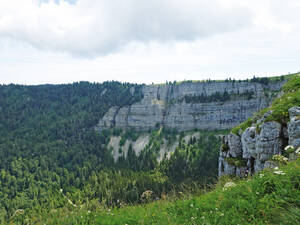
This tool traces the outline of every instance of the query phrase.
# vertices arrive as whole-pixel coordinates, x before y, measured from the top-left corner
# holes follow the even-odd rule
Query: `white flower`
[[[259,174],[259,176],[261,179],[264,175],[265,174]]]
[[[274,174],[285,175],[285,173],[283,171],[279,170],[275,171],[274,170]]]
[[[283,149],[286,151],[290,149],[294,149],[294,146],[290,145],[287,146]]]
[[[278,170],[280,168],[276,167],[275,166],[274,170]]]
[[[298,148],[295,152],[296,154],[300,154],[300,147],[298,147]]]
[[[235,187],[237,185],[233,182],[228,182],[224,185],[223,190],[226,190],[231,187]]]

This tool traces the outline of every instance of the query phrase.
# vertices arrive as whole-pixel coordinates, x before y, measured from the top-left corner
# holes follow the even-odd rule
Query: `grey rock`
[[[224,160],[224,174],[229,175],[236,175],[236,166],[230,164]]]
[[[290,109],[289,108],[290,121],[288,124],[289,146],[290,144],[296,148],[300,146],[300,107],[294,107]]]
[[[225,142],[229,148],[228,155],[229,153],[228,157],[238,157],[242,155],[242,146],[240,137],[237,135],[231,133],[225,137]]]
[[[264,169],[268,168],[273,169],[274,169],[274,168],[279,166],[279,163],[274,161],[266,161],[264,164]]]
[[[300,115],[300,107],[296,106],[294,107],[293,107],[288,110],[289,111],[289,115],[291,119],[292,118]]]
[[[248,174],[247,171],[248,170],[247,167],[237,167],[236,170],[236,176],[239,177],[244,177]]]
[[[256,173],[264,169],[264,164],[261,160],[257,159],[256,159],[254,163],[254,172]]]
[[[182,84],[170,85],[145,85],[142,90],[144,96],[142,100],[130,106],[126,106],[119,109],[115,107],[111,108],[103,118],[101,118],[97,127],[98,130],[112,126],[123,128],[135,128],[141,130],[147,130],[154,127],[158,124],[171,128],[175,128],[180,131],[187,130],[191,130],[196,128],[201,129],[229,129],[245,120],[261,109],[268,106],[269,100],[264,94],[264,88],[266,87],[259,83],[239,82],[187,82]],[[204,95],[208,96],[218,93],[222,94],[227,93],[236,95],[233,99],[224,102],[196,103],[186,103],[183,98],[188,95],[193,96],[199,96]],[[247,92],[254,92],[253,98],[249,99],[243,97],[238,97],[239,94],[247,93]],[[277,85],[270,84],[269,90],[279,90],[282,84],[278,83]],[[130,94],[134,94],[133,88]]]
[[[256,139],[256,128],[254,127],[250,127],[246,129],[242,134],[241,140],[243,153],[243,158],[248,159],[249,159],[252,157],[256,157],[255,141]]]
[[[283,127],[282,131],[283,133],[283,137],[287,139],[289,138],[288,131],[287,127]]]
[[[293,107],[289,109],[290,121],[287,128],[282,126],[280,123],[272,121],[267,123],[265,119],[271,114],[268,111],[263,117],[258,120],[257,124],[259,124],[259,129],[253,126],[246,129],[241,135],[241,142],[238,141],[239,136],[230,134],[223,138],[223,143],[230,147],[228,152],[220,152],[220,158],[222,161],[220,164],[221,174],[230,174],[232,175],[235,170],[236,176],[242,177],[244,171],[249,171],[250,174],[260,171],[266,168],[274,168],[278,166],[278,162],[275,162],[269,159],[276,154],[281,154],[283,148],[287,143],[287,138],[289,141],[289,145],[293,145],[297,149],[300,145],[300,107]],[[226,158],[229,157],[233,157],[232,152],[240,154],[236,149],[240,149],[240,145],[242,149],[242,158],[247,159],[247,163],[246,167],[238,168],[227,163]],[[294,153],[290,153],[289,158],[290,161],[295,160],[298,156]]]
[[[256,146],[255,144],[256,152],[257,156],[258,154],[258,159],[262,161],[266,161],[274,155],[277,154],[281,154],[282,146],[282,140],[280,136],[281,134],[281,124],[276,122],[271,121],[273,122],[266,122],[261,125],[261,129],[260,134],[256,134]]]
[[[268,117],[272,114],[272,111],[270,111],[266,112],[260,119],[258,119],[256,123],[259,124],[265,121],[267,118]]]
[[[218,162],[218,176],[220,177],[225,174],[224,169],[224,157],[220,156]]]

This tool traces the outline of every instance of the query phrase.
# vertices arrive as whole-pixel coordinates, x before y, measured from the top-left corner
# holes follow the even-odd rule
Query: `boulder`
[[[248,127],[242,134],[241,141],[243,154],[243,158],[248,159],[249,159],[252,157],[256,157],[255,143],[256,129],[255,127]]]
[[[261,125],[260,130],[261,128],[260,133],[256,135],[256,140],[255,147],[257,156],[256,158],[262,161],[266,161],[274,155],[277,154],[281,154],[282,147],[281,130],[281,124],[277,122],[272,121],[270,122],[266,122],[262,124]]]
[[[225,143],[229,148],[228,155],[229,153],[228,157],[238,157],[242,156],[242,145],[240,137],[238,135],[230,133],[230,134],[225,137]]]
[[[288,123],[288,127],[289,145],[295,146],[294,147],[296,148],[300,146],[300,107],[293,107],[289,109],[290,122]]]

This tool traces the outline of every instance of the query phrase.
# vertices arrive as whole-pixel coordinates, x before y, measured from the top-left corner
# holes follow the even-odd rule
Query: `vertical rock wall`
[[[273,155],[281,154],[286,144],[286,141],[296,149],[300,146],[300,107],[294,107],[289,110],[290,122],[288,123],[287,128],[278,123],[273,121],[269,122],[264,122],[264,120],[270,112],[265,115],[255,124],[243,131],[241,135],[231,134],[228,135],[223,138],[223,143],[220,150],[219,165],[219,176],[226,174],[227,175],[235,175],[241,177],[247,173],[254,173],[266,168],[270,167],[274,164],[268,159],[271,159]],[[261,124],[258,130],[256,124]]]
[[[145,130],[153,128],[159,124],[169,128],[175,128],[180,131],[196,129],[225,129],[232,128],[253,115],[256,112],[268,106],[270,99],[269,95],[264,91],[275,92],[280,90],[283,82],[271,83],[267,85],[253,82],[187,82],[180,84],[156,85],[148,85],[143,87],[143,98],[140,102],[120,108],[112,107],[106,115],[100,119],[97,129],[101,130],[105,128],[116,127],[125,129],[128,128],[134,128],[140,130]],[[227,94],[231,96],[228,100],[224,101],[190,102],[189,104],[185,100],[185,96],[211,96],[217,93],[221,95]],[[246,97],[247,93],[254,93],[250,98]]]

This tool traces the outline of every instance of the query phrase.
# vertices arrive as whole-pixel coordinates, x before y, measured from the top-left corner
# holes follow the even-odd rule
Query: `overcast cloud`
[[[69,1],[5,0],[0,0],[0,83],[62,83],[83,80],[95,81],[114,80],[137,82],[161,82],[166,80],[201,79],[213,78],[222,79],[226,77],[244,78],[254,75],[276,75],[300,70],[300,49],[299,45],[300,31],[300,0],[184,0],[76,0]]]
[[[124,46],[136,41],[141,42],[158,41],[162,42],[177,41],[192,41],[196,39],[206,38],[215,34],[237,30],[250,24],[252,16],[250,10],[245,7],[234,4],[224,4],[225,1],[217,0],[213,1],[201,0],[153,0],[149,1],[137,0],[78,0],[75,5],[63,0],[58,3],[54,1],[43,3],[30,0],[2,0],[0,3],[0,35],[10,37],[18,40],[27,42],[36,47],[68,52],[71,54],[77,54],[91,56],[104,55],[118,50]]]

